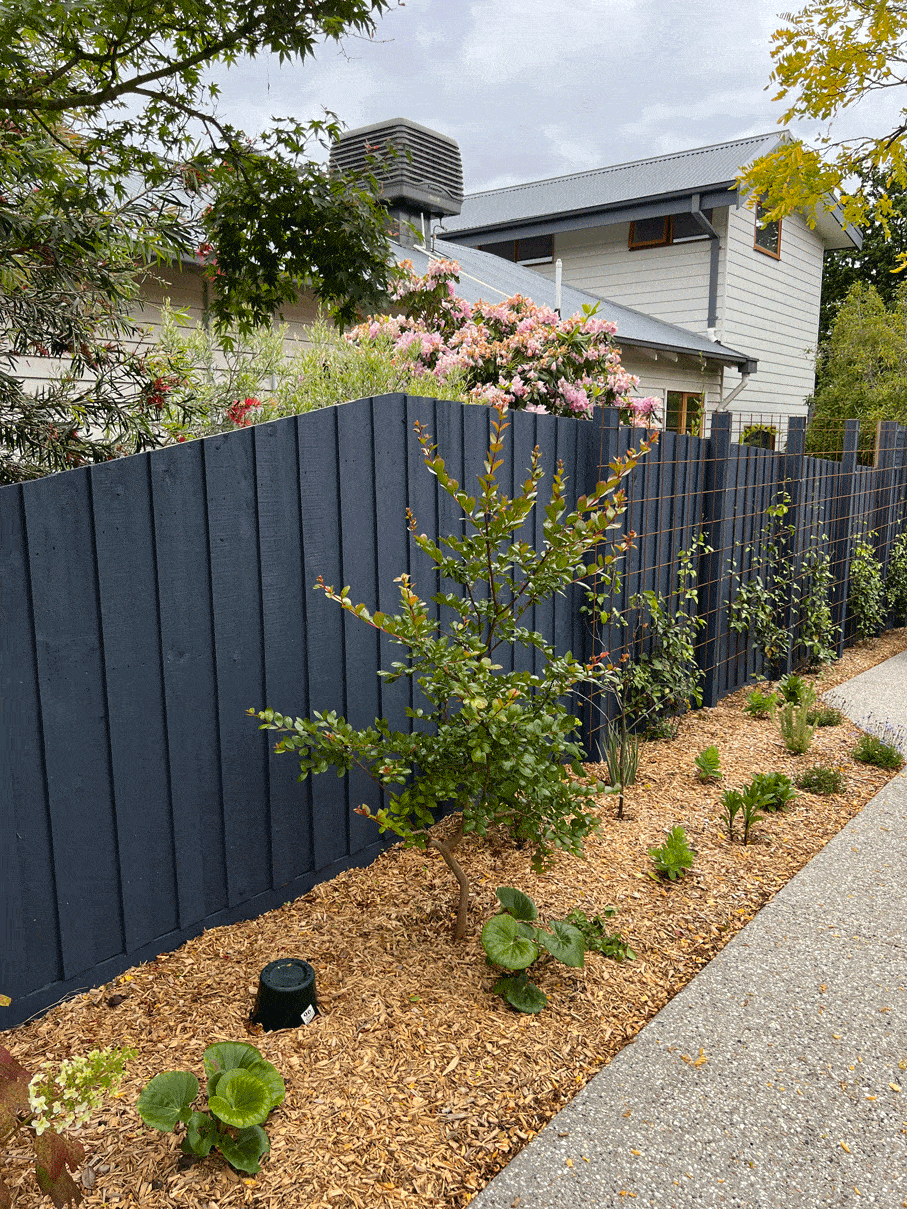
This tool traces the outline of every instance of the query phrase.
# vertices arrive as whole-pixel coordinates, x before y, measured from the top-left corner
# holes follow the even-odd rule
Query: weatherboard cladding
[[[433,257],[421,249],[392,246],[397,261],[410,260],[417,274],[424,274],[431,259],[443,258],[456,261],[461,267],[456,295],[471,304],[481,300],[493,303],[519,294],[542,306],[555,308],[555,283],[531,269],[468,246],[436,240]],[[617,341],[657,349],[666,349],[738,366],[751,359],[748,355],[622,305],[564,284],[562,288],[561,312],[565,317],[577,314],[585,305],[598,307],[597,317],[616,323]]]
[[[524,221],[546,215],[580,212],[615,206],[637,200],[688,193],[722,186],[730,188],[743,167],[773,149],[786,136],[783,131],[658,157],[474,194],[465,197],[461,214],[444,222],[450,232],[462,232]],[[728,205],[735,199],[728,193]]]

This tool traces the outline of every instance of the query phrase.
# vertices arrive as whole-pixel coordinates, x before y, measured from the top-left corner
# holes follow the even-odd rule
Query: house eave
[[[449,242],[466,244],[470,246],[516,238],[527,238],[564,231],[597,227],[702,210],[708,210],[736,205],[738,200],[736,181],[732,180],[709,185],[701,189],[574,210],[564,213],[532,216],[515,221],[464,228],[453,231],[441,230],[442,237]]]

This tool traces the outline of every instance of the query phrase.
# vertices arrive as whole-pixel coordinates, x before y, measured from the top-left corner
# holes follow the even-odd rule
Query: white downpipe
[[[562,299],[562,259],[557,259],[555,263],[555,310],[559,318],[561,317]]]

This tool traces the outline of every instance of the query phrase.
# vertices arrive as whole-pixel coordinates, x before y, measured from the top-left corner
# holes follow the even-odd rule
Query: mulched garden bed
[[[86,1206],[141,1204],[145,1208],[389,1209],[463,1206],[881,788],[893,773],[857,763],[849,755],[860,733],[851,723],[819,729],[807,755],[790,756],[773,724],[743,714],[744,692],[684,718],[675,740],[643,744],[638,783],[628,791],[624,820],[615,820],[615,798],[602,797],[601,824],[581,860],[559,854],[550,871],[533,875],[527,855],[501,836],[463,841],[457,852],[475,887],[466,942],[451,940],[457,888],[438,854],[391,849],[367,869],[350,871],[254,921],[216,929],[0,1037],[16,1058],[29,1068],[105,1045],[130,1045],[138,1050],[118,1096],[76,1134],[90,1156],[80,1176]],[[285,1077],[288,1095],[266,1124],[273,1148],[256,1177],[241,1178],[218,1155],[190,1165],[180,1154],[178,1138],[146,1129],[133,1106],[147,1079],[165,1069],[189,1069],[202,1077],[202,1051],[217,1040],[251,1040]],[[488,991],[497,976],[486,964],[478,934],[495,909],[498,885],[517,886],[537,900],[542,918],[562,918],[576,906],[591,916],[610,904],[618,909],[610,924],[631,945],[638,959],[620,963],[592,954],[581,971],[548,962],[533,978],[549,996],[549,1007],[539,1016],[521,1015]],[[767,818],[748,847],[729,842],[721,824],[720,789],[745,785],[755,773],[778,769],[791,776],[819,762],[843,769],[845,791],[827,798],[801,793],[787,812]],[[258,1034],[247,1022],[261,967],[278,956],[301,956],[315,965],[321,1013],[308,1027]],[[821,678],[820,691],[832,687],[907,648],[907,629],[853,647]],[[680,883],[653,881],[648,851],[680,822],[696,852],[695,865]],[[15,1150],[6,1165],[7,1181],[19,1188],[16,1209],[48,1205]],[[702,786],[695,779],[693,757],[712,743],[720,747],[723,786]]]

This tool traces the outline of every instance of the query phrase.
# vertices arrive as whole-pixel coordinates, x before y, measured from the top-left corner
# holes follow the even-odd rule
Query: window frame
[[[635,240],[635,229],[637,224],[635,220],[631,221],[628,239],[628,250],[635,250],[643,248],[668,246],[672,245],[673,229],[673,219],[671,215],[663,216],[663,237],[645,241]],[[643,221],[653,221],[649,219]]]
[[[525,240],[516,239],[497,241],[482,245],[478,245],[478,249],[505,260],[509,263],[514,263],[526,266],[554,263],[554,237],[551,233],[546,236],[532,236]],[[550,251],[547,255],[520,258],[520,243],[543,238],[550,239]],[[511,254],[504,256],[501,251],[492,250],[506,246],[510,248]]]
[[[674,432],[680,435],[701,436],[703,429],[705,416],[706,398],[704,391],[686,391],[667,388],[664,395],[664,417],[663,422],[664,430]],[[675,428],[669,426],[668,420],[671,395],[681,395],[681,401],[679,411],[679,426]],[[690,400],[695,400],[699,409],[698,422],[695,432],[689,432],[687,428]]]
[[[710,237],[705,230],[678,235],[675,230],[675,219],[681,219],[691,216],[685,212],[663,216],[662,220],[664,224],[662,236],[656,239],[641,241],[635,238],[637,221],[653,222],[658,219],[631,220],[628,236],[628,250],[637,250],[645,248],[671,246],[695,242],[707,241]],[[710,209],[703,212],[711,222],[712,210]]]
[[[764,216],[765,208],[760,201],[756,203],[755,212],[753,246],[756,251],[777,260],[781,260],[781,242],[782,222],[780,218],[770,223],[766,226],[760,226],[760,219]],[[774,249],[761,245],[758,241],[760,233],[770,230],[773,225],[777,228]]]

